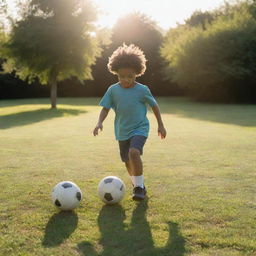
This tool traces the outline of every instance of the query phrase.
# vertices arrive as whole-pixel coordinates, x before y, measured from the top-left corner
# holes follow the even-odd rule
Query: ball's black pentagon
[[[82,197],[80,192],[77,192],[76,194],[76,198],[78,199],[79,202],[81,200],[81,196]]]
[[[113,181],[113,178],[108,178],[104,180],[104,182],[105,184],[110,183]]]
[[[108,201],[112,201],[113,199],[112,195],[110,194],[112,193],[105,193],[104,198]]]
[[[120,187],[120,191],[122,191],[124,186],[123,185]]]
[[[72,187],[72,184],[70,183],[66,183],[62,184],[62,186],[63,188],[67,188]]]
[[[57,198],[55,201],[55,205],[59,207],[61,207],[61,204]]]

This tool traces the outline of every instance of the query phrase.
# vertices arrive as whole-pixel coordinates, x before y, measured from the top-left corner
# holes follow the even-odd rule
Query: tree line
[[[197,10],[182,24],[177,24],[176,28],[171,28],[166,32],[159,27],[156,22],[143,13],[131,13],[119,19],[112,29],[95,27],[98,11],[91,0],[32,0],[26,5],[21,6],[19,18],[12,19],[11,28],[7,33],[3,28],[0,34],[0,54],[2,70],[5,73],[0,74],[0,98],[41,97],[47,97],[51,94],[51,105],[55,109],[57,96],[75,97],[94,96],[102,96],[108,87],[117,81],[115,77],[107,71],[108,58],[116,48],[124,43],[138,45],[145,53],[147,60],[147,69],[145,74],[137,80],[149,86],[155,96],[169,96],[186,95],[200,101],[223,102],[237,102],[256,103],[255,67],[256,13],[255,2],[249,0],[236,2],[232,4],[226,2],[218,8],[212,11],[204,11]]]

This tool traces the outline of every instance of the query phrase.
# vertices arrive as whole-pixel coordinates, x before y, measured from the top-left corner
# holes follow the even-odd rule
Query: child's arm
[[[101,132],[103,130],[103,126],[102,124],[105,119],[107,116],[110,109],[105,108],[103,107],[100,113],[97,125],[96,126],[93,131],[93,135],[95,136],[98,135],[98,131],[100,128]]]
[[[166,137],[166,129],[164,127],[163,122],[161,116],[160,110],[158,106],[158,104],[157,104],[153,106],[152,109],[157,120],[158,124],[158,135],[162,137],[160,138],[163,139]]]

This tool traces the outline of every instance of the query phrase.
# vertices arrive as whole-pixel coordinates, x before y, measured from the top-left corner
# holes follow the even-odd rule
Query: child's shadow
[[[77,226],[78,220],[77,214],[75,212],[71,211],[62,211],[58,213],[55,213],[49,220],[45,229],[45,235],[42,244],[45,247],[52,247],[57,246],[59,245],[73,233]]]
[[[146,218],[146,213],[148,205],[146,200],[137,205],[133,212],[131,224],[131,228],[125,231],[125,226],[123,222],[125,218],[125,214],[123,209],[120,205],[110,206],[103,206],[98,218],[98,222],[101,234],[101,238],[99,242],[102,246],[104,250],[98,254],[91,244],[87,242],[78,243],[78,249],[80,253],[85,256],[86,255],[94,256],[98,255],[103,256],[111,256],[115,255],[122,256],[166,256],[182,256],[185,252],[185,240],[179,232],[178,224],[173,222],[168,222],[169,228],[169,238],[164,248],[155,248],[149,224]]]

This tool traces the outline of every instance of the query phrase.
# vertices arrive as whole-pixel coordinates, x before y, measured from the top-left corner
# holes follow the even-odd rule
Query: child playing
[[[164,127],[158,105],[151,93],[148,87],[135,81],[135,78],[143,75],[146,69],[146,60],[144,54],[139,48],[132,44],[128,46],[124,44],[115,51],[109,59],[108,68],[110,72],[118,76],[119,82],[110,86],[101,100],[99,105],[103,107],[100,113],[97,125],[96,126],[93,131],[94,136],[98,135],[98,131],[104,129],[102,124],[112,107],[115,112],[115,136],[119,143],[120,155],[122,160],[125,164],[134,186],[133,193],[133,200],[144,200],[146,193],[146,189],[144,185],[142,158],[139,156],[143,154],[143,147],[149,134],[149,122],[146,116],[147,112],[147,108],[146,104],[149,104],[153,111],[158,123],[158,134],[162,139],[166,137],[166,131]]]

